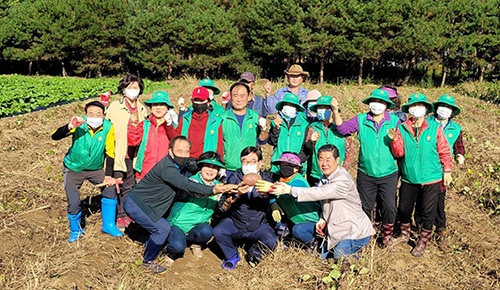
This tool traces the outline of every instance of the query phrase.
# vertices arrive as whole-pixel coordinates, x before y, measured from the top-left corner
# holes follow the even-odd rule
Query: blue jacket
[[[229,214],[237,228],[244,231],[256,231],[262,224],[267,223],[267,215],[271,198],[275,198],[273,195],[261,196],[254,187],[251,192],[246,194],[240,195],[236,202],[233,204],[229,210]],[[235,173],[228,178],[227,183],[230,184],[239,184],[242,180],[243,174],[240,168]],[[268,173],[260,171],[259,173],[263,180],[273,182],[271,177]]]

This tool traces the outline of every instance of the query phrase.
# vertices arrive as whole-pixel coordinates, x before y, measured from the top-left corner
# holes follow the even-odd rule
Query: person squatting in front
[[[68,242],[76,242],[84,232],[81,226],[82,212],[80,201],[80,188],[86,179],[93,184],[105,186],[102,190],[101,208],[102,214],[102,231],[116,237],[120,237],[124,234],[115,226],[116,210],[116,195],[114,186],[119,184],[112,176],[113,170],[115,137],[113,124],[104,118],[105,106],[100,102],[95,101],[85,104],[85,115],[81,117],[73,117],[70,122],[57,129],[52,136],[52,140],[59,140],[72,135],[72,144],[64,158],[63,165],[63,177],[68,204],[68,218],[70,226],[70,234]],[[106,173],[103,169],[106,160]]]
[[[321,207],[319,203],[315,201],[305,202],[299,202],[290,195],[281,195],[271,199],[271,204],[272,216],[277,225],[277,229],[279,224],[284,223],[289,224],[292,231],[293,238],[299,241],[305,248],[308,252],[312,253],[316,250],[318,242],[315,236],[315,228],[316,224],[319,220],[321,212]],[[301,160],[297,154],[290,152],[284,152],[278,160],[272,162],[279,167],[279,181],[287,184],[291,186],[309,188],[309,185],[301,170]],[[282,216],[284,216],[285,221],[282,220]]]
[[[140,226],[148,231],[151,234],[145,244],[145,248],[143,256],[143,265],[154,273],[162,273],[166,271],[165,267],[156,262],[157,257],[166,242],[171,230],[171,226],[164,216],[170,208],[176,196],[182,192],[186,192],[191,195],[197,195],[205,197],[230,191],[236,188],[236,186],[219,184],[215,185],[206,185],[190,180],[181,173],[186,164],[190,154],[191,143],[185,136],[177,136],[170,141],[169,148],[169,154],[157,163],[150,171],[130,192],[125,200],[124,207],[128,215]]]
[[[217,202],[220,196],[214,195],[207,198],[187,195],[182,197],[177,197],[178,201],[174,202],[167,219],[171,226],[170,233],[167,240],[167,245],[164,250],[166,253],[165,261],[169,264],[173,264],[175,258],[182,256],[188,243],[190,243],[190,250],[197,259],[201,259],[203,255],[202,249],[211,238],[213,230],[210,223],[213,214],[217,207]],[[208,185],[215,185],[221,183],[216,179],[219,175],[219,171],[224,168],[223,164],[218,153],[211,151],[207,151],[200,156],[197,162],[199,171],[188,179],[198,183]]]
[[[417,245],[411,252],[413,256],[418,257],[423,255],[435,221],[441,182],[447,187],[452,181],[451,173],[452,165],[449,145],[441,127],[438,122],[429,122],[425,117],[427,113],[433,111],[433,104],[427,101],[426,95],[418,93],[410,95],[408,102],[402,106],[402,111],[409,114],[408,120],[398,126],[397,130],[391,129],[388,134],[391,139],[391,150],[396,158],[401,158],[400,162],[402,183],[399,192],[399,198],[398,213],[401,224],[401,232],[402,240],[406,242],[410,240],[411,218],[415,206],[420,217],[418,226],[420,231]]]
[[[351,256],[357,259],[359,251],[368,245],[371,237],[375,233],[368,216],[362,211],[361,201],[354,181],[348,172],[343,167],[339,166],[339,150],[335,145],[331,144],[322,145],[318,150],[318,157],[319,165],[323,174],[320,179],[320,184],[316,187],[309,188],[292,186],[282,182],[275,183],[271,188],[270,194],[280,195],[283,194],[289,194],[300,203],[302,202],[321,201],[323,219],[322,217],[316,224],[316,232],[321,235],[326,235],[327,241],[327,254],[322,257],[327,258],[330,252],[333,254],[333,258],[337,260]],[[258,181],[255,187],[260,187],[260,181]]]
[[[214,228],[213,233],[216,242],[222,251],[224,258],[222,264],[222,268],[229,270],[234,270],[241,258],[238,252],[238,248],[237,244],[245,244],[247,253],[245,257],[248,263],[252,266],[256,266],[261,260],[266,252],[273,250],[277,243],[277,238],[272,227],[268,224],[267,215],[270,197],[267,193],[262,193],[258,192],[252,183],[246,181],[248,176],[254,175],[258,174],[258,178],[272,183],[272,178],[268,173],[261,170],[262,160],[262,153],[260,149],[253,146],[250,146],[243,149],[240,156],[241,167],[228,177],[227,183],[239,185],[238,191],[238,195],[222,195],[219,201],[219,209],[226,213],[227,217],[223,218],[218,225]]]

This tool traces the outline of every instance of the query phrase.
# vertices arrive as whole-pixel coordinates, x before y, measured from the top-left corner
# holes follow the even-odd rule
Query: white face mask
[[[242,171],[244,175],[251,173],[258,173],[257,166],[257,164],[249,164],[247,165],[243,165],[242,167]]]
[[[377,102],[370,102],[369,104],[369,108],[371,112],[375,115],[379,115],[386,111],[387,106],[384,104]]]
[[[297,113],[297,108],[293,106],[285,105],[284,104],[281,111],[283,115],[289,117],[289,118],[293,118],[296,117]]]
[[[436,113],[437,115],[440,120],[446,120],[450,118],[452,113],[452,109],[445,107],[440,106],[440,107],[437,108]]]
[[[138,95],[139,97],[140,90],[134,89],[125,89],[124,91],[124,95],[130,99],[133,100],[137,99]]]
[[[416,118],[420,118],[425,116],[427,112],[427,108],[426,107],[418,106],[414,106],[409,108],[409,114],[414,117]]]
[[[87,117],[87,124],[94,129],[96,129],[100,127],[103,123],[103,118],[101,118]]]

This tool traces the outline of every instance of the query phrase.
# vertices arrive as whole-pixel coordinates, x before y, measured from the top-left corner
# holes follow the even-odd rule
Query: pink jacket
[[[323,217],[327,223],[327,229],[328,249],[334,248],[341,240],[352,239],[361,239],[376,234],[367,215],[363,212],[359,195],[355,182],[349,174],[343,167],[339,167],[327,178],[328,184],[321,184],[317,187],[307,188],[302,188],[294,187],[297,193],[298,202],[307,201],[321,201],[323,212]]]

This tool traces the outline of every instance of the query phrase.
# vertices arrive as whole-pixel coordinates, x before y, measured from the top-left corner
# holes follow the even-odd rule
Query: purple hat
[[[255,77],[252,73],[247,71],[247,72],[242,73],[240,76],[240,81],[243,80],[249,82],[255,82]]]
[[[280,163],[281,162],[285,162],[295,166],[301,167],[302,165],[299,156],[293,153],[283,153],[280,158],[276,160],[273,162],[272,163],[276,165]]]

